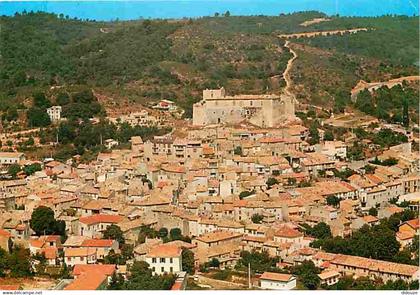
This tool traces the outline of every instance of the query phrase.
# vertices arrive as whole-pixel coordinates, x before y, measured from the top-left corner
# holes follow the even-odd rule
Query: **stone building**
[[[203,90],[203,100],[193,105],[193,125],[202,126],[214,124],[227,123],[235,124],[240,122],[247,121],[252,124],[262,127],[273,127],[278,124],[295,118],[295,98],[283,94],[279,95],[270,94],[252,95],[240,95],[230,96],[226,95],[224,88],[213,90]]]

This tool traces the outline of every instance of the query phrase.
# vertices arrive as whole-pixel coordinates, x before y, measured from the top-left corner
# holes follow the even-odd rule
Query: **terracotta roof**
[[[288,274],[277,273],[269,272],[265,272],[261,275],[260,280],[268,280],[277,281],[286,282],[290,281],[293,277],[292,275]]]
[[[328,270],[326,271],[321,272],[323,273],[318,274],[318,277],[322,280],[323,280],[334,277],[339,276],[341,275],[336,271],[332,270]]]
[[[88,225],[100,223],[117,223],[121,222],[123,218],[121,216],[117,215],[112,215],[96,214],[98,215],[94,215],[82,217],[79,220],[80,222]]]
[[[371,271],[376,271],[386,273],[396,274],[408,276],[413,276],[418,270],[418,266],[396,263],[378,260],[361,257],[339,254],[330,262],[334,264],[349,266],[359,268],[368,269]]]
[[[35,240],[30,240],[29,243],[31,247],[38,248],[42,248],[42,246],[43,246],[45,242],[41,240],[37,239],[36,240],[34,239]]]
[[[404,222],[414,229],[418,229],[419,227],[419,218],[414,219]]]
[[[415,234],[413,232],[405,231],[398,231],[396,234],[397,239],[400,240],[410,240],[414,238]]]
[[[275,236],[282,237],[290,238],[303,237],[303,233],[302,233],[297,230],[290,228],[286,226],[285,226],[276,231]]]
[[[83,273],[92,272],[96,271],[103,274],[110,276],[111,276],[116,269],[116,266],[113,264],[76,264],[74,267],[73,271],[73,275],[77,276]]]
[[[42,249],[42,253],[44,253],[45,258],[48,259],[56,259],[58,254],[58,249],[55,247],[49,247]]]
[[[0,290],[19,290],[20,286],[18,285],[0,285]]]
[[[81,247],[110,247],[113,245],[114,241],[115,240],[107,239],[89,239],[82,242]]]
[[[181,290],[182,286],[182,282],[178,282],[176,281],[171,288],[171,290]]]
[[[374,216],[370,215],[366,215],[368,216],[363,216],[363,220],[368,223],[378,222],[376,221],[380,220]]]
[[[0,236],[6,237],[10,237],[12,236],[10,232],[6,231],[7,230],[0,229]]]
[[[182,252],[182,248],[177,245],[170,244],[170,245],[165,244],[161,244],[151,249],[147,255],[147,257],[178,257],[180,256]]]
[[[79,276],[71,283],[64,288],[64,290],[96,290],[107,280],[107,276],[104,274],[100,272],[96,271],[94,271],[90,272],[84,273]]]

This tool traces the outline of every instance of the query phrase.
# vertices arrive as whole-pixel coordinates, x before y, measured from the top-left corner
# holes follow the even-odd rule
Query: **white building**
[[[182,249],[176,245],[161,244],[151,249],[147,255],[145,260],[148,263],[154,274],[160,275],[166,273],[176,273],[182,270]]]
[[[62,107],[60,106],[53,106],[49,108],[48,107],[47,112],[50,118],[51,122],[59,122],[61,119],[61,115]]]
[[[296,277],[293,276],[289,274],[285,274],[268,272],[265,272],[261,275],[260,280],[260,287],[261,289],[282,290],[290,290],[295,288],[296,286]]]
[[[319,279],[320,278],[321,285],[326,285],[330,286],[335,284],[338,283],[339,280],[341,275],[337,271],[331,270],[326,270],[319,274],[318,275]]]
[[[20,161],[25,159],[25,157],[23,153],[15,152],[0,152],[0,165],[7,165],[18,164]]]
[[[69,266],[73,266],[77,264],[95,264],[97,261],[97,252],[95,248],[67,248],[64,253],[65,263]]]

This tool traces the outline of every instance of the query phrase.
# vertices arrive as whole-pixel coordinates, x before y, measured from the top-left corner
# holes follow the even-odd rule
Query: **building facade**
[[[262,127],[272,127],[289,119],[295,119],[295,101],[293,97],[282,94],[282,95],[267,94],[261,95],[243,95],[227,96],[224,88],[211,90],[207,89],[203,91],[203,100],[193,105],[193,125],[198,126],[202,126],[214,124],[228,123],[233,124],[247,121],[255,125]]]

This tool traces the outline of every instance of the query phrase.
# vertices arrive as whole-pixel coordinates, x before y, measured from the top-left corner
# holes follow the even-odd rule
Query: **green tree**
[[[312,145],[319,143],[320,139],[320,137],[318,129],[318,124],[316,124],[315,122],[311,124],[309,128],[309,132],[310,138],[308,142],[311,146]]]
[[[50,107],[51,105],[50,101],[48,100],[43,92],[37,92],[33,93],[33,102],[34,106],[43,110]]]
[[[242,199],[247,197],[253,194],[255,194],[255,191],[243,191],[239,194],[239,198]]]
[[[19,172],[21,172],[21,168],[20,165],[16,164],[13,164],[8,167],[8,174],[12,176],[13,178],[17,178],[16,177]]]
[[[263,215],[259,214],[255,213],[257,214],[253,214],[251,218],[252,222],[256,224],[258,224],[262,223],[263,219],[264,219]]]
[[[334,139],[334,135],[332,131],[331,130],[327,130],[326,132],[325,130],[324,139],[326,141],[333,141]]]
[[[209,267],[218,268],[219,268],[220,264],[220,262],[217,258],[213,258],[209,261],[208,265]]]
[[[320,279],[317,274],[321,273],[320,272],[320,271],[315,265],[312,261],[304,260],[300,265],[296,266],[292,269],[292,273],[296,274],[299,278],[304,286],[309,290],[313,290],[317,289],[320,283]]]
[[[24,167],[23,170],[24,171],[27,176],[28,174],[28,176],[33,174],[38,171],[41,171],[42,169],[41,165],[38,163],[33,163],[35,164],[31,164]]]
[[[25,249],[20,247],[15,247],[12,251],[10,255],[8,260],[8,264],[10,268],[10,276],[15,277],[28,277],[33,275],[32,268],[30,261],[30,254],[29,249]]]
[[[46,111],[40,108],[36,107],[32,107],[27,111],[28,123],[30,126],[37,127],[45,127],[51,124],[50,118],[46,112]]]
[[[121,245],[125,243],[125,240],[124,235],[121,229],[118,225],[113,224],[109,226],[108,226],[104,232],[103,231],[103,235],[104,239],[108,239],[117,240],[119,243]]]
[[[329,225],[324,222],[319,222],[319,223],[315,225],[312,229],[311,234],[312,236],[318,239],[324,239],[331,238],[332,236],[331,230]]]
[[[57,221],[54,216],[54,211],[50,208],[43,206],[38,206],[32,213],[30,223],[30,227],[34,230],[37,235],[46,235],[55,234],[65,236],[65,221]]]
[[[194,254],[191,250],[187,249],[183,249],[182,252],[182,270],[187,272],[189,274],[194,274],[195,266],[195,261]]]
[[[378,211],[377,208],[373,207],[371,207],[368,212],[370,214],[368,215],[376,216],[378,215]]]
[[[235,155],[239,155],[242,156],[242,147],[240,146],[238,146],[234,148],[234,153]]]
[[[160,228],[159,231],[158,236],[161,238],[166,238],[168,235],[168,229],[164,227]]]
[[[340,204],[340,198],[336,197],[338,196],[332,195],[330,197],[329,195],[326,199],[328,205],[336,207]]]
[[[182,234],[181,230],[178,228],[172,228],[170,231],[170,239],[173,240],[182,240],[183,237]]]
[[[266,182],[266,184],[268,187],[269,188],[270,188],[275,185],[279,183],[277,179],[275,178],[270,177]]]
[[[123,278],[122,274],[117,274],[115,271],[112,276],[109,284],[107,287],[108,290],[123,290],[124,286],[124,276]]]

